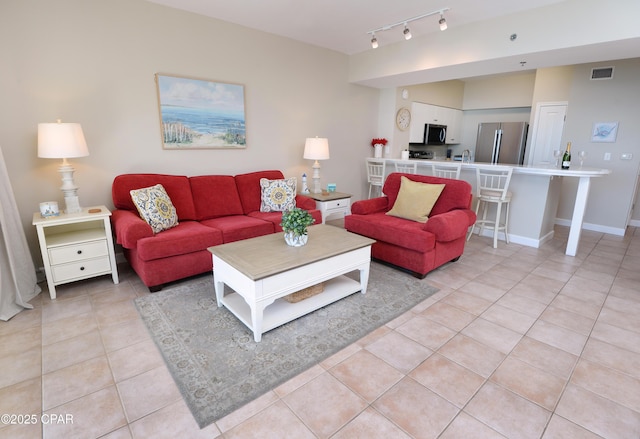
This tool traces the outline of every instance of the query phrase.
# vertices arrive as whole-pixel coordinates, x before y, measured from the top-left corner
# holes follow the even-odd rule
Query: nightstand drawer
[[[88,242],[79,244],[50,248],[49,250],[49,254],[51,265],[63,264],[76,261],[81,261],[102,256],[105,256],[109,254],[108,245],[106,240],[100,240],[98,241]]]
[[[332,200],[324,202],[325,205],[327,210],[345,208],[350,206],[350,198],[346,198],[342,199]]]
[[[53,266],[51,267],[54,281],[57,283],[69,281],[76,279],[86,278],[94,276],[102,273],[107,274],[112,270],[108,255],[100,258],[85,260],[78,262]]]

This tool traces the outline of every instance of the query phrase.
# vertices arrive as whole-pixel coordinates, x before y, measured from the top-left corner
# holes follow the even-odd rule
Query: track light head
[[[441,17],[439,21],[440,30],[443,31],[447,29],[447,23],[443,15],[441,15]]]
[[[379,48],[378,47],[378,41],[375,35],[376,34],[372,34],[371,45],[373,49]]]
[[[403,33],[405,40],[408,40],[412,38],[412,35],[406,23],[405,24],[405,25]]]

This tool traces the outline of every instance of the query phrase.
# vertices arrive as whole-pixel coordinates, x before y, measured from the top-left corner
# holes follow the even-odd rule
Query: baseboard
[[[630,220],[629,225],[635,227],[640,227],[640,220]]]
[[[539,239],[536,239],[513,234],[509,234],[509,241],[512,243],[526,246],[535,248],[539,248],[542,244],[552,239],[554,235],[553,230],[551,232]],[[486,237],[493,238],[493,232],[489,230],[485,230],[481,236]],[[498,232],[498,239],[502,241],[506,241],[504,232]]]
[[[582,226],[582,229],[620,236],[624,236],[627,228],[618,228],[585,222]],[[556,218],[555,223],[557,225],[565,226],[570,227],[571,221],[569,220]]]

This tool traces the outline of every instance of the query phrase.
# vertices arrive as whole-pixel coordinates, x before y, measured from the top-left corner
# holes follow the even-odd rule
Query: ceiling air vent
[[[598,80],[611,79],[613,76],[614,67],[602,67],[598,68],[592,68],[591,73],[591,80]]]

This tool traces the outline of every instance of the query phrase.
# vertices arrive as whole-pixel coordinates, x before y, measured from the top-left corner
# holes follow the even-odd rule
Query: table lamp
[[[316,160],[312,166],[313,170],[313,184],[312,193],[321,193],[320,176],[320,165],[318,160],[326,160],[330,158],[328,140],[327,138],[320,138],[316,137],[306,139],[303,158],[312,160]]]
[[[38,157],[45,158],[62,158],[63,160],[58,169],[62,179],[62,184],[61,189],[64,195],[66,213],[77,213],[81,211],[77,192],[78,188],[75,184],[73,176],[75,170],[67,160],[69,158],[89,156],[89,152],[87,146],[80,123],[62,123],[59,119],[56,123],[38,123]]]

